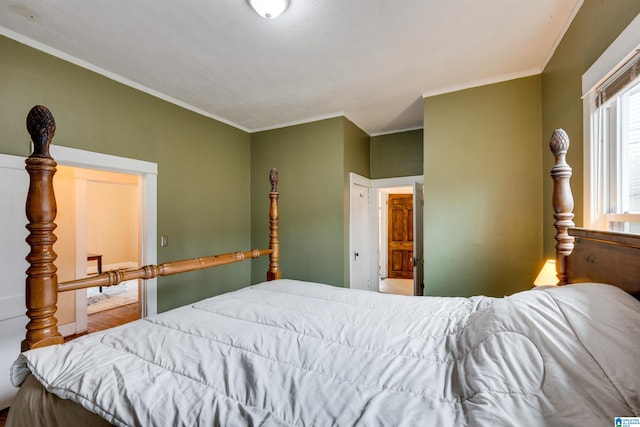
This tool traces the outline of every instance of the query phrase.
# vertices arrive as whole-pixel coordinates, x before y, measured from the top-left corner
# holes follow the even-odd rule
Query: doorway
[[[350,239],[350,287],[386,293],[392,293],[408,295],[423,295],[423,269],[424,263],[422,254],[423,246],[423,176],[415,176],[370,180],[351,172]],[[404,222],[405,234],[409,235],[411,243],[403,242],[403,249],[394,260],[389,254],[389,214],[388,203],[390,194],[402,194],[411,198],[411,215],[407,215],[409,207],[403,208]],[[403,265],[401,277],[389,276],[389,262]],[[354,195],[362,193],[365,188],[367,195],[366,202],[368,207],[365,212]],[[366,272],[364,279],[361,275],[364,268]],[[411,270],[411,276],[406,272]]]
[[[396,279],[409,279],[413,280],[413,257],[414,241],[413,218],[413,193],[401,194],[395,192],[388,195],[387,202],[387,218],[386,222],[387,234],[387,272],[386,277]]]
[[[384,188],[379,190],[378,205],[379,249],[380,253],[378,267],[380,274],[378,285],[378,292],[405,295],[414,295],[414,232],[413,187],[399,187],[397,188]]]
[[[65,244],[73,247],[63,256],[59,256],[56,263],[66,264],[69,277],[59,277],[60,281],[83,277],[98,270],[99,260],[103,270],[135,267],[157,263],[156,246],[157,200],[157,164],[147,162],[52,145],[51,152],[59,165],[56,180],[69,174],[69,170],[75,171],[70,186],[73,197],[58,198],[59,216],[64,210],[70,218],[61,223],[73,237]],[[61,316],[66,310],[68,314],[59,319],[59,331],[66,336],[82,333],[88,329],[87,320],[88,290],[60,293],[58,305]],[[126,288],[139,302],[140,317],[157,314],[156,278],[139,283],[127,284]],[[113,241],[105,242],[105,234],[128,235],[128,243]],[[126,222],[121,219],[124,212],[131,212],[127,205],[135,205],[134,215],[136,220]],[[110,255],[115,253],[124,253],[124,259]],[[87,213],[92,210],[96,211],[91,216]],[[114,197],[120,201],[114,203]],[[105,203],[114,205],[105,207]]]
[[[65,194],[56,188],[56,194],[75,199],[75,242],[76,256],[75,277],[80,278],[108,271],[139,268],[141,252],[141,200],[142,192],[140,174],[113,172],[59,165],[57,174],[73,178],[74,194]],[[87,288],[86,316],[138,302],[140,281],[132,280],[111,287]],[[60,235],[59,241],[66,236]]]

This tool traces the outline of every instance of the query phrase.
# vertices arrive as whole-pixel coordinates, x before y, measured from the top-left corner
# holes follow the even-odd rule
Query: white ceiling
[[[251,132],[343,114],[370,135],[422,127],[423,117],[422,97],[540,73],[583,0],[292,0],[289,9],[276,20],[265,20],[252,11],[245,0],[0,0],[0,33],[187,108]]]

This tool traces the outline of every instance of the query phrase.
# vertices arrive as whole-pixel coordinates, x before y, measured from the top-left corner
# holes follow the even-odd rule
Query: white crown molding
[[[412,127],[395,130],[381,132],[373,133],[369,136],[374,137],[381,136],[406,132],[425,129],[424,128],[423,126],[414,126],[416,127]]]
[[[188,110],[203,116],[210,118],[228,125],[248,133],[252,131],[240,125],[208,112],[141,84],[95,65],[59,50],[8,29],[4,27],[0,26],[0,34],[8,38],[78,66],[108,78],[124,85],[140,91],[157,98]]]
[[[423,99],[444,94],[451,93],[467,89],[469,89],[512,80],[531,76],[541,74],[542,70],[539,68],[535,68],[516,73],[507,74],[486,79],[474,81],[457,85],[447,87],[424,92],[422,94]]]
[[[312,117],[294,121],[282,123],[277,125],[260,128],[251,129],[249,132],[254,133],[272,130],[279,129],[287,127],[310,123],[323,120],[330,119],[338,117],[345,117],[353,122],[353,120],[349,119],[342,110],[337,112],[330,113],[323,115]]]
[[[543,62],[541,68],[542,72],[544,70],[555,53],[555,51],[564,37],[566,33],[570,27],[575,17],[579,11],[585,0],[579,0],[574,6],[571,12],[569,17],[565,23],[562,29],[548,53]]]

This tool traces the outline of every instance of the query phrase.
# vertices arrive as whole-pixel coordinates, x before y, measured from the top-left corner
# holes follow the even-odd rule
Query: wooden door
[[[390,278],[398,278],[413,279],[413,213],[413,195],[409,194],[390,194],[388,201],[388,272],[387,276]]]

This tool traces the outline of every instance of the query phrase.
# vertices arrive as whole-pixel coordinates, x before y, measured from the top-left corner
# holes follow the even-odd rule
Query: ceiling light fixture
[[[268,19],[272,19],[276,18],[282,14],[287,8],[289,6],[290,0],[248,0],[249,5],[262,17]]]

